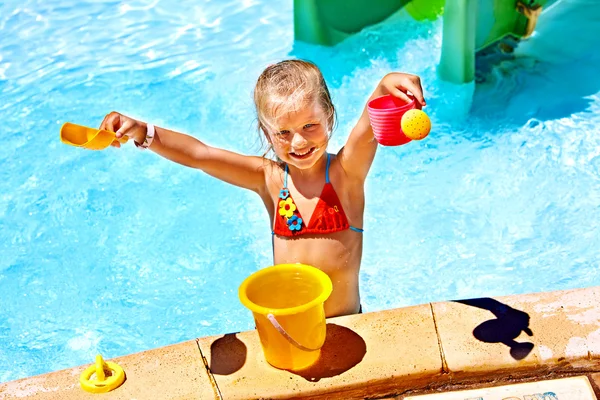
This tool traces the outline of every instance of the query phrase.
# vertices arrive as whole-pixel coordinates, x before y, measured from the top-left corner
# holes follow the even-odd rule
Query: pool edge
[[[98,398],[113,399],[150,398],[173,399],[212,398],[216,399],[287,398],[336,399],[397,397],[453,389],[575,375],[587,375],[600,398],[600,287],[588,288],[470,300],[438,302],[378,312],[327,319],[328,332],[321,359],[315,366],[296,373],[274,369],[264,359],[256,330],[206,337],[113,359],[125,369],[127,380],[121,387],[107,394],[94,395],[83,392],[78,383],[78,375],[86,366],[78,367],[0,384],[0,399],[75,399]]]

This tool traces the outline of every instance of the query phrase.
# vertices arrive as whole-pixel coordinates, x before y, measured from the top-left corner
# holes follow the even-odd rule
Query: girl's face
[[[316,103],[295,112],[291,112],[275,121],[273,128],[269,133],[269,139],[277,156],[284,162],[300,169],[308,169],[314,166],[321,157],[325,153],[329,137],[328,133],[329,129],[326,116],[321,107]]]

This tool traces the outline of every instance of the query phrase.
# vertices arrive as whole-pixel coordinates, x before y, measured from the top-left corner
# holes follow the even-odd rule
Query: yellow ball
[[[429,118],[426,113],[421,110],[415,109],[411,109],[405,113],[402,117],[401,122],[401,127],[403,132],[409,139],[414,140],[420,140],[426,137],[429,133],[431,129],[431,122]]]

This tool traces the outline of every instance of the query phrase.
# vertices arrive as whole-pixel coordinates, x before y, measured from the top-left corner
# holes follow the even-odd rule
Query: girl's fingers
[[[395,97],[399,98],[404,101],[404,102],[409,103],[411,100],[405,92],[396,87],[392,87],[394,88],[391,88],[390,93],[391,94]]]
[[[134,124],[132,120],[127,119],[116,132],[116,136],[117,138],[121,138],[122,136],[126,135],[129,130],[134,126]]]
[[[111,114],[107,114],[102,121],[99,127],[99,129],[104,130],[106,130],[107,122],[107,121],[111,116]]]
[[[120,127],[120,125],[121,115],[116,112],[112,112],[105,116],[105,117],[100,126],[100,129],[107,130],[113,132]]]
[[[122,147],[121,146],[120,142],[118,141],[113,141],[111,144],[111,146],[118,148]]]
[[[420,80],[417,76],[413,76],[412,78],[406,79],[403,85],[406,90],[410,91],[417,101],[422,106],[426,105],[423,95],[423,91]]]

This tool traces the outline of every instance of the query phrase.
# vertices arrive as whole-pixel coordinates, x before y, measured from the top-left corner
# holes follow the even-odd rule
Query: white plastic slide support
[[[439,67],[439,72],[440,78],[446,81],[454,83],[467,83],[473,81],[475,76],[475,45],[478,4],[479,0],[446,0],[445,4],[443,20],[443,37],[441,57]]]
[[[289,343],[298,348],[305,351],[316,351],[322,347],[322,345],[315,348],[309,348],[302,345],[292,338],[278,322],[273,314],[268,314],[267,317],[272,324],[282,336],[284,336]]]

